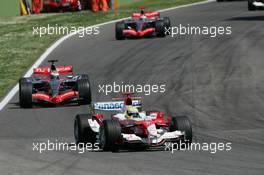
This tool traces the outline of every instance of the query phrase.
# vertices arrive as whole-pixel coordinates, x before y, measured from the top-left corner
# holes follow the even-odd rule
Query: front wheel
[[[118,151],[119,147],[116,143],[117,140],[121,138],[121,127],[118,121],[114,120],[104,120],[102,125],[100,128],[99,138],[100,142],[100,147],[105,151]]]
[[[185,138],[184,142],[186,142],[191,143],[192,141],[192,128],[190,120],[189,121],[188,117],[184,116],[176,116],[171,118],[170,131],[180,131],[185,132]]]
[[[76,143],[77,144],[82,143],[87,144],[85,143],[90,143],[94,145],[94,144],[96,141],[96,134],[91,128],[88,121],[90,119],[92,119],[91,115],[87,114],[80,114],[75,117],[74,126],[74,136]]]
[[[252,0],[248,0],[248,10],[251,11],[255,11],[256,10],[256,6],[254,5]]]
[[[156,33],[158,37],[165,37],[165,26],[166,28],[164,21],[162,20],[158,20],[160,21],[156,21],[156,28],[155,26]]]
[[[124,22],[117,22],[116,25],[115,30],[115,34],[116,40],[121,40],[125,39],[124,35],[123,34],[123,30],[125,29],[125,25]]]
[[[79,95],[79,103],[80,105],[85,104],[91,104],[92,98],[90,85],[89,76],[87,75],[82,75],[82,78],[77,81],[77,87]]]
[[[32,96],[33,86],[31,82],[28,82],[26,78],[21,78],[19,81],[19,99],[20,107],[23,108],[31,108],[32,106]]]
[[[164,17],[164,24],[166,28],[165,34],[166,33],[168,36],[170,34],[171,26],[170,18],[168,17]],[[167,32],[168,31],[170,32]]]

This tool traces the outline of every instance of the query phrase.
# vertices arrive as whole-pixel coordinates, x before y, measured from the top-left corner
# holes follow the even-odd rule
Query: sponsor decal
[[[94,109],[99,110],[106,110],[110,111],[121,110],[124,108],[124,101],[113,101],[111,102],[96,102],[92,105],[94,105]],[[140,101],[138,100],[133,100],[132,103],[133,106],[137,107],[141,107],[142,105]]]

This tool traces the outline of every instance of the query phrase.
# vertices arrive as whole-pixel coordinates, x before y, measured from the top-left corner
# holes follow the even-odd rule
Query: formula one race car
[[[264,6],[264,0],[248,0],[248,10],[251,11],[257,10],[258,8],[262,8],[263,10]]]
[[[81,0],[44,0],[43,3],[43,11],[46,12],[51,12],[68,11],[78,11],[82,10],[82,5],[80,1]]]
[[[121,148],[127,148],[131,149],[138,148],[143,148],[145,149],[155,147],[161,147],[165,145],[165,143],[173,143],[177,142],[191,143],[192,139],[192,129],[191,124],[188,118],[184,116],[175,116],[165,119],[164,112],[156,111],[141,111],[141,99],[137,97],[133,97],[131,93],[125,93],[122,99],[124,101],[102,102],[94,103],[94,110],[101,110],[120,111],[112,115],[110,119],[106,119],[102,114],[94,113],[96,114],[80,114],[75,117],[74,128],[74,134],[77,145],[80,143],[85,144],[87,143],[92,144],[99,143],[100,147],[105,151],[117,151]],[[114,99],[117,100],[121,100],[121,99]]]
[[[170,34],[166,31],[169,31],[171,26],[169,17],[165,17],[161,18],[159,12],[144,12],[144,9],[142,8],[140,13],[133,13],[131,18],[121,21],[116,23],[115,32],[116,30],[115,35],[117,40],[121,40],[127,38],[138,38],[150,36],[165,37],[167,32],[167,34]]]
[[[85,74],[81,75],[73,75],[73,66],[55,66],[55,62],[58,60],[48,60],[51,64],[50,68],[48,67],[41,67],[33,69],[33,76],[28,78],[21,78],[19,81],[19,100],[21,108],[31,108],[34,103],[51,104],[51,105],[58,104],[72,103],[73,102],[81,104],[91,104],[91,92],[90,87],[89,76]]]

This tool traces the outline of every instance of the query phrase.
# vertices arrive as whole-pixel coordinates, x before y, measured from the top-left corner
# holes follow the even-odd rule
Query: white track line
[[[24,77],[28,77],[32,75],[33,71],[33,68],[37,67],[47,58],[50,53],[54,50],[62,43],[67,39],[76,34],[78,33],[76,31],[75,33],[71,33],[65,36],[64,36],[58,40],[47,49],[39,58],[31,67],[26,73],[24,76]],[[0,103],[0,112],[8,103],[15,95],[18,92],[19,88],[18,82],[9,92],[3,99]],[[174,7],[161,10],[158,11],[160,12],[164,12],[182,8],[194,6],[209,3],[214,1],[216,0],[207,0],[201,2],[190,4],[179,6]],[[123,19],[114,20],[99,24],[91,26],[88,27],[98,27],[109,24],[122,20],[127,18],[121,18]]]

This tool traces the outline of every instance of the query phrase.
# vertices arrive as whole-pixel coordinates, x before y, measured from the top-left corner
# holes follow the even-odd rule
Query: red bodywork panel
[[[143,130],[141,137],[147,137],[148,135],[148,131],[147,129],[150,125],[155,124],[164,126],[168,126],[168,122],[167,124],[164,120],[164,113],[162,112],[156,112],[154,113],[158,116],[157,117],[156,119],[142,120],[143,121],[130,120],[123,120],[119,121],[122,127],[122,131],[127,134],[132,134],[135,132],[130,127],[126,127],[126,126],[133,125],[138,128]],[[119,120],[114,117],[112,117],[112,120]]]
[[[97,121],[101,126],[102,123],[104,118],[103,114],[98,114],[98,113],[94,115],[93,116],[92,118]]]
[[[165,116],[164,112],[158,112],[154,111],[156,112],[150,112],[150,115],[156,115],[157,117],[157,119],[159,119],[163,121]]]
[[[56,66],[56,68],[59,74],[61,75],[65,74],[69,74],[73,72],[73,66]],[[33,73],[36,75],[49,75],[50,73],[50,68],[48,67],[38,67],[40,68],[35,68],[33,69]]]
[[[124,29],[123,32],[124,35],[129,35],[141,37],[154,32],[155,30],[155,28],[149,28],[147,29],[142,31],[138,31],[138,32],[132,29]]]
[[[77,97],[78,96],[78,92],[76,91],[70,91],[68,92],[67,92],[63,94],[58,95],[53,97],[49,95],[42,93],[38,93],[32,94],[32,98],[35,99],[39,99],[53,103],[60,103],[68,99],[69,98],[73,97]]]
[[[153,124],[155,124],[166,125],[166,124],[163,119],[164,118],[155,118],[157,119],[144,120],[140,121],[132,120],[121,120],[120,123],[121,125],[125,126],[132,123],[137,125],[144,129],[145,129],[149,128],[147,127]],[[115,119],[114,117],[111,119]]]

